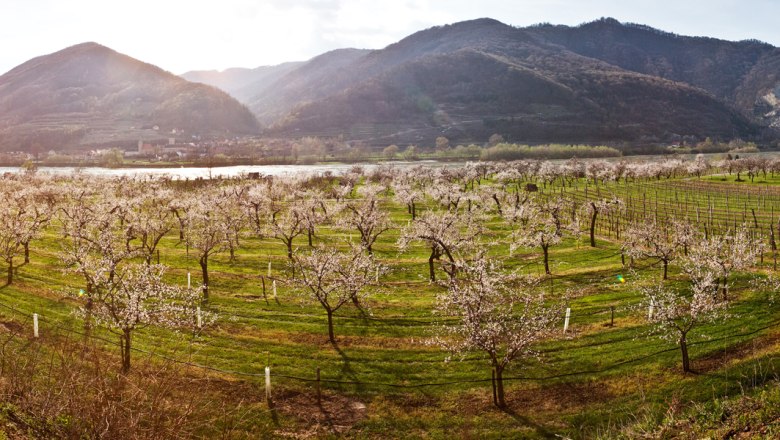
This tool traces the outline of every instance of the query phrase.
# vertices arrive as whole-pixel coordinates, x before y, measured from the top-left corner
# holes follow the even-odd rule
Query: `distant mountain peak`
[[[590,22],[586,22],[583,26],[592,25],[603,25],[618,26],[622,26],[623,23],[616,19],[612,17],[601,17],[600,19],[594,20]]]
[[[73,45],[62,50],[66,51],[71,49],[90,48],[100,48],[110,50],[109,48],[99,43],[92,41],[86,41],[88,42],[84,42],[77,44]]]
[[[485,26],[508,26],[508,25],[498,20],[492,18],[486,17],[462,21],[451,24],[444,26],[469,28]]]
[[[77,44],[70,46],[53,53],[54,54],[59,54],[71,56],[71,55],[87,53],[91,52],[96,53],[101,53],[118,54],[117,52],[110,48],[99,43],[90,41]]]

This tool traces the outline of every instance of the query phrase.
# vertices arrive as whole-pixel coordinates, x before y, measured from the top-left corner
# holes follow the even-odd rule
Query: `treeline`
[[[619,157],[623,154],[615,148],[604,146],[572,145],[552,144],[536,146],[502,143],[482,150],[480,156],[480,160],[490,161],[509,160],[532,159],[559,159],[582,158],[596,158]]]

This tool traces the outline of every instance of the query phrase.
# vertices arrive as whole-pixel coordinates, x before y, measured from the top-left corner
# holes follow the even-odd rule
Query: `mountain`
[[[174,75],[95,43],[84,43],[47,55],[35,58],[0,76],[0,149],[13,150],[28,148],[58,149],[83,145],[129,145],[141,139],[167,138],[174,129],[177,135],[223,136],[258,133],[259,128],[256,118],[242,105],[224,92],[207,85],[191,83]]]
[[[352,84],[351,76],[347,68],[372,51],[356,49],[339,49],[325,53],[314,58],[272,83],[268,84],[248,99],[243,100],[255,114],[262,123],[269,124],[285,116],[296,106],[305,101],[311,101],[327,97],[334,92]]]
[[[445,135],[454,143],[483,142],[494,132],[516,142],[593,142],[616,141],[651,142],[676,140],[683,136],[754,139],[766,134],[766,127],[774,123],[770,114],[777,102],[773,77],[779,73],[775,47],[759,42],[727,42],[713,39],[681,37],[637,25],[625,25],[608,18],[574,28],[550,25],[516,28],[491,19],[480,19],[426,29],[378,51],[341,50],[324,54],[283,75],[252,98],[242,99],[275,136],[340,136],[373,144],[416,143],[431,145],[437,136]]]
[[[539,40],[558,44],[578,54],[607,62],[624,69],[688,84],[703,89],[738,109],[745,114],[756,118],[769,125],[780,126],[780,49],[766,43],[755,40],[734,42],[704,37],[686,37],[658,30],[647,26],[629,23],[623,24],[609,17],[575,27],[542,25],[527,29]],[[766,114],[775,111],[773,115]]]
[[[226,92],[240,101],[248,100],[263,92],[265,88],[283,76],[304,64],[303,62],[289,62],[273,66],[263,66],[252,69],[244,68],[233,68],[222,71],[191,71],[180,76],[188,81],[207,84],[218,88]]]

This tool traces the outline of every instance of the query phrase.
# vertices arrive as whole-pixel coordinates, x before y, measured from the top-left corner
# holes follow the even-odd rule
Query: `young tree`
[[[613,210],[620,210],[624,203],[619,199],[613,198],[611,199],[604,199],[587,201],[582,208],[587,214],[590,219],[590,243],[591,247],[596,247],[595,234],[595,230],[598,214],[606,214]]]
[[[373,255],[373,246],[380,235],[388,230],[392,227],[388,214],[381,209],[379,194],[383,189],[377,185],[366,185],[358,189],[359,199],[344,199],[342,211],[345,213],[337,218],[336,224],[343,229],[356,229],[360,235],[360,239],[361,247],[367,251],[369,255]]]
[[[469,213],[461,213],[456,210],[437,210],[435,211],[426,211],[408,226],[404,228],[398,241],[399,250],[405,250],[414,242],[423,242],[430,246],[431,252],[428,262],[429,266],[429,276],[431,283],[436,281],[434,262],[443,256],[447,257],[447,263],[441,266],[449,276],[454,277],[456,270],[455,262],[459,252],[470,249],[476,246],[476,240],[482,233],[482,228],[473,214]]]
[[[13,263],[15,257],[20,254],[23,249],[23,243],[27,238],[29,233],[27,223],[30,219],[28,212],[29,207],[19,199],[6,192],[0,193],[0,255],[8,266],[8,270],[6,284],[10,285],[13,281],[14,264]]]
[[[327,314],[329,339],[332,344],[336,344],[333,322],[333,314],[349,301],[358,302],[369,293],[365,288],[369,285],[376,270],[377,266],[372,257],[366,254],[359,248],[353,248],[346,252],[342,252],[333,247],[316,247],[305,253],[297,253],[294,258],[294,265],[299,276],[295,281],[304,289],[303,294],[308,298],[315,301],[321,305]]]
[[[430,184],[431,170],[420,166],[416,166],[407,169],[398,171],[390,183],[394,194],[394,198],[397,202],[405,204],[407,207],[408,213],[412,215],[412,220],[416,219],[416,203],[425,198],[425,193],[423,189]]]
[[[658,258],[663,264],[663,280],[668,280],[668,265],[678,257],[679,251],[687,241],[687,237],[682,237],[677,234],[677,230],[669,225],[665,227],[652,221],[648,221],[635,224],[628,228],[625,234],[623,249],[626,254],[633,258]]]
[[[49,203],[49,198],[39,197],[45,189],[26,186],[17,182],[7,182],[0,191],[0,256],[8,265],[8,275],[5,282],[10,285],[13,281],[14,269],[14,258],[23,254],[25,258],[25,263],[30,263],[30,254],[29,245],[31,240],[39,234],[41,230],[50,221],[53,202]]]
[[[90,312],[92,304],[103,300],[105,293],[103,287],[112,283],[121,264],[137,256],[139,252],[128,245],[129,240],[122,222],[121,211],[118,207],[119,203],[108,194],[102,194],[80,189],[75,184],[69,197],[59,211],[62,228],[61,257],[67,271],[78,274],[84,278],[85,284],[86,312],[85,327],[88,333],[91,328]]]
[[[286,245],[288,261],[293,264],[293,243],[294,239],[307,231],[308,222],[311,206],[303,202],[303,198],[294,184],[284,184],[272,182],[256,186],[249,189],[246,196],[245,205],[250,224],[259,237],[271,237],[279,240]]]
[[[50,224],[59,203],[62,197],[63,189],[52,184],[48,181],[41,178],[35,178],[31,176],[25,176],[21,183],[25,187],[18,191],[18,196],[22,196],[27,207],[27,220],[25,224],[27,232],[22,243],[24,250],[24,263],[30,263],[30,251],[29,246],[31,241],[39,236],[46,227]]]
[[[509,248],[513,250],[522,247],[539,247],[543,252],[543,260],[546,274],[551,274],[549,266],[549,248],[561,242],[566,232],[574,234],[579,234],[578,218],[568,218],[564,213],[565,202],[563,198],[553,197],[547,199],[537,198],[531,199],[525,204],[507,211],[504,215],[514,223],[515,227],[511,235],[512,241]]]
[[[316,234],[317,228],[330,222],[334,213],[330,203],[325,200],[325,195],[321,192],[317,190],[308,190],[301,193],[300,198],[300,209],[298,211],[303,217],[304,228],[306,232],[309,247],[313,247],[313,238]]]
[[[44,227],[50,222],[56,201],[56,191],[40,180],[33,182],[29,176],[21,182],[10,181],[5,183],[0,191],[0,256],[8,265],[7,284],[13,283],[14,265],[14,258],[23,255],[25,263],[29,263],[29,244],[31,240],[39,235]],[[29,186],[33,184],[40,186]]]
[[[230,256],[230,263],[235,262],[235,251],[240,245],[241,233],[246,225],[247,220],[242,210],[242,203],[247,187],[242,185],[230,185],[217,190],[217,195],[213,200],[214,205],[218,213],[218,217],[223,224],[226,230],[227,246]]]
[[[427,194],[443,208],[450,210],[457,210],[460,206],[461,201],[465,200],[466,192],[461,184],[453,182],[449,182],[442,180],[437,180],[432,186],[427,189]]]
[[[125,373],[129,372],[131,365],[132,336],[134,331],[150,325],[172,328],[194,327],[197,319],[197,305],[201,295],[199,289],[189,289],[163,283],[164,265],[132,264],[121,268],[111,281],[104,277],[99,288],[104,293],[99,300],[93,303],[91,312],[97,321],[119,336],[122,362],[121,372]],[[203,311],[201,315],[201,322],[204,326],[214,320],[214,314]],[[100,267],[93,267],[92,271],[99,271]]]
[[[175,196],[172,190],[155,185],[128,201],[129,209],[125,225],[130,245],[135,247],[143,257],[147,264],[151,264],[159,243],[166,234],[173,229],[175,213],[170,207]]]
[[[688,350],[688,336],[694,327],[703,323],[712,322],[724,317],[726,303],[717,300],[717,285],[712,271],[702,269],[697,266],[689,266],[690,270],[694,272],[691,277],[691,287],[690,292],[661,284],[641,289],[645,299],[644,304],[646,311],[652,306],[653,313],[648,318],[654,325],[653,331],[665,338],[675,341],[680,346],[683,372],[691,372]]]
[[[746,269],[753,265],[762,248],[763,243],[751,239],[749,228],[743,225],[734,232],[729,231],[725,234],[698,240],[692,245],[689,252],[688,259],[691,263],[705,267],[714,272],[716,279],[716,284],[720,286],[723,301],[728,299],[728,286],[729,278],[734,271]]]
[[[229,248],[231,238],[231,232],[229,228],[229,221],[222,217],[214,199],[216,193],[205,191],[196,196],[191,197],[187,203],[184,238],[189,247],[197,252],[198,262],[201,268],[203,284],[202,289],[204,303],[208,303],[210,285],[208,267],[210,256],[223,252]]]
[[[540,280],[503,272],[501,265],[481,255],[472,262],[459,264],[459,278],[449,280],[446,291],[438,295],[436,309],[441,316],[457,316],[457,322],[453,324],[442,324],[436,342],[455,355],[473,351],[481,351],[487,354],[495,372],[498,407],[506,407],[503,375],[508,365],[519,359],[535,357],[539,354],[531,346],[550,335],[560,314],[561,304],[546,305],[542,296],[533,292]]]

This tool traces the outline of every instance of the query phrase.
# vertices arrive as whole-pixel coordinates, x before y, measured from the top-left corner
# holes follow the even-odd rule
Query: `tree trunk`
[[[208,256],[204,254],[200,259],[199,263],[201,267],[202,271],[203,287],[203,303],[207,304],[209,300],[209,290],[208,267]]]
[[[123,330],[123,333],[120,337],[120,343],[122,363],[122,373],[125,374],[130,371],[131,361],[130,351],[131,349],[131,330]]]
[[[29,241],[25,241],[24,244],[24,257],[25,255],[24,263],[28,263],[30,262],[29,255]]]
[[[434,263],[434,258],[435,260],[437,254],[435,249],[434,247],[428,261],[429,265],[429,274],[430,282],[434,283],[436,281]]]
[[[411,210],[412,216],[412,220],[415,220],[416,218],[416,206],[414,202],[412,202],[412,212]]]
[[[312,236],[312,230],[310,229],[307,230],[308,243],[309,247],[313,247]]]
[[[287,255],[291,271],[291,278],[295,280],[295,267],[293,255],[292,243],[292,239],[288,240],[285,240],[284,243],[286,244],[287,250]]]
[[[664,268],[663,275],[663,280],[667,280],[668,278],[668,260],[664,259],[663,262],[663,270]]]
[[[542,247],[543,251],[543,255],[545,271],[545,274],[550,275],[551,273],[550,269],[549,268],[549,261],[548,250],[549,246],[547,245],[543,245]]]
[[[503,367],[496,367],[496,389],[497,393],[498,407],[505,408],[506,406],[505,396],[503,384]]]
[[[495,202],[497,206],[497,210],[499,214],[499,215],[503,215],[501,204],[496,194],[493,194],[492,197]]]
[[[11,285],[13,280],[13,257],[8,260],[9,265],[8,268],[7,281],[7,285]]]
[[[335,334],[334,335],[333,322],[333,313],[331,310],[327,310],[328,326],[329,337],[329,341],[334,345],[336,345]]]
[[[691,371],[687,345],[686,335],[683,333],[679,341],[682,357],[683,370],[686,374]]]
[[[292,243],[292,239],[288,240],[285,241],[285,242],[287,249],[287,254],[288,260],[293,261],[293,254]]]

